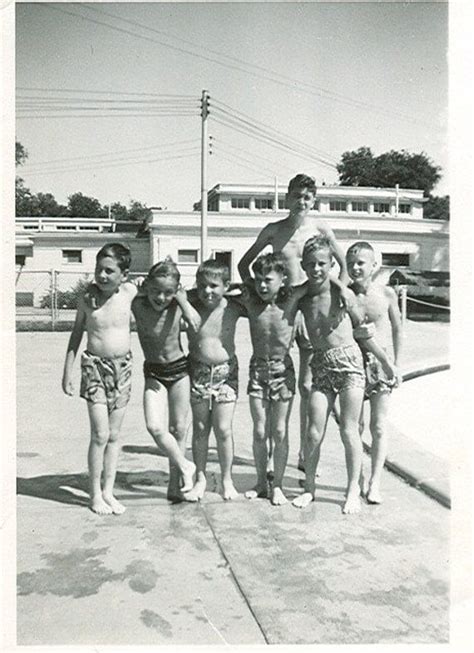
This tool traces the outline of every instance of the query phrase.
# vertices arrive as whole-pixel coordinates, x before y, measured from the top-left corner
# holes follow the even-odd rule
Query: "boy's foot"
[[[232,482],[227,482],[222,484],[222,495],[224,500],[227,501],[233,500],[239,497],[239,494],[235,488]]]
[[[382,496],[378,487],[376,487],[370,486],[369,491],[368,491],[366,496],[367,500],[368,503],[373,504],[380,504],[384,501],[383,500]]]
[[[342,510],[343,514],[352,514],[360,512],[361,506],[359,494],[352,494],[347,496],[346,501],[344,505]]]
[[[184,500],[179,488],[175,487],[168,487],[167,494],[167,500],[171,502],[172,503],[178,503],[183,501]]]
[[[308,506],[314,499],[313,493],[309,492],[304,492],[304,493],[297,497],[292,501],[292,505],[298,508],[304,508]]]
[[[182,475],[183,486],[182,484],[181,490],[183,493],[188,492],[193,489],[193,479],[196,469],[196,467],[194,463],[188,460],[186,466],[183,470]]]
[[[272,505],[279,506],[288,503],[287,499],[280,488],[278,487],[274,487],[272,492],[271,501]]]
[[[258,498],[262,498],[267,499],[269,495],[269,489],[266,483],[264,487],[256,486],[252,489],[245,492],[245,497],[250,500]]]
[[[99,496],[92,499],[90,503],[90,509],[97,514],[101,515],[112,514],[112,509],[110,505],[104,501],[103,496]]]
[[[113,514],[119,515],[125,513],[126,507],[122,504],[112,495],[103,495],[104,502],[109,505]]]
[[[300,471],[305,472],[305,470],[304,459],[301,457],[298,458],[298,462],[297,469]]]
[[[203,497],[206,489],[206,480],[197,480],[192,489],[185,493],[183,493],[183,499],[188,502],[196,502],[200,501]]]

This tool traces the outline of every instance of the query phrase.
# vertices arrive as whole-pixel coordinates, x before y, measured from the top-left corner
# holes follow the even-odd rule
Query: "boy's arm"
[[[253,245],[250,247],[240,260],[238,264],[238,270],[242,280],[244,283],[250,276],[250,266],[253,261],[264,248],[270,243],[271,228],[271,224],[262,229]]]
[[[74,389],[72,381],[72,371],[75,358],[82,339],[85,327],[86,317],[85,307],[83,298],[81,298],[78,303],[78,307],[74,325],[69,340],[65,359],[62,382],[62,388],[64,393],[71,396],[74,394]]]
[[[183,318],[187,326],[195,333],[197,333],[201,325],[201,319],[198,312],[189,301],[187,295],[186,291],[181,285],[177,291],[175,297],[178,304],[181,309]]]
[[[334,256],[340,268],[339,273],[339,279],[342,284],[346,285],[351,280],[347,272],[345,254],[341,246],[336,239],[333,230],[327,226],[321,219],[318,223],[318,227],[322,234],[328,238],[330,242]]]
[[[392,339],[394,355],[394,363],[397,368],[400,366],[403,338],[403,330],[400,313],[398,305],[398,299],[395,291],[391,288],[387,287],[385,290],[389,301],[388,313],[392,331]],[[402,383],[401,375],[398,380],[398,384]]]

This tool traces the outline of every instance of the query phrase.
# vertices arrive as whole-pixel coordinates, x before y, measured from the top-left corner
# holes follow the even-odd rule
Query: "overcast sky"
[[[211,94],[209,133],[215,140],[209,163],[209,187],[220,182],[272,182],[275,173],[283,187],[296,172],[303,171],[329,183],[338,181],[334,166],[344,151],[368,145],[376,155],[391,149],[424,152],[444,170],[436,194],[449,193],[447,174],[447,64],[448,8],[446,3],[290,3],[111,3],[17,4],[16,51],[17,117],[16,137],[27,149],[30,157],[20,173],[32,191],[52,192],[60,202],[67,203],[67,196],[77,191],[96,197],[104,204],[133,199],[172,210],[190,210],[200,195],[200,119],[198,105],[203,88]],[[265,128],[266,142],[257,139],[252,124]]]

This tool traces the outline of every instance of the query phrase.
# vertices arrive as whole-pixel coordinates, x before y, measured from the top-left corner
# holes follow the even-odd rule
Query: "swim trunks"
[[[188,367],[188,361],[186,356],[182,356],[182,357],[172,362],[160,363],[145,361],[143,367],[145,379],[155,379],[167,389],[180,380],[189,374]]]
[[[392,390],[395,384],[395,379],[389,379],[385,373],[379,360],[370,352],[363,352],[364,365],[366,378],[365,395],[368,398],[376,394],[391,393]]]
[[[238,359],[234,356],[226,362],[214,365],[211,365],[189,358],[189,370],[191,382],[191,403],[197,403],[208,400],[211,407],[213,398],[218,403],[225,403],[236,402],[238,395]]]
[[[93,403],[106,404],[109,413],[116,409],[125,407],[129,402],[131,391],[132,357],[131,351],[122,357],[112,359],[96,356],[85,350],[81,357],[81,377],[80,396],[89,402]]]
[[[360,348],[355,344],[350,344],[333,348],[327,350],[315,350],[311,363],[312,375],[312,389],[327,393],[339,393],[344,390],[351,388],[365,388],[365,377],[362,354]]]
[[[295,393],[295,373],[293,363],[291,356],[287,355],[283,358],[266,358],[255,356],[251,357],[249,371],[249,381],[247,389],[247,393],[251,396],[258,397],[268,401],[287,401],[293,397]]]
[[[312,352],[313,348],[309,338],[306,326],[302,312],[298,312],[296,318],[295,322],[295,326],[294,337],[297,345],[300,350],[304,350]]]

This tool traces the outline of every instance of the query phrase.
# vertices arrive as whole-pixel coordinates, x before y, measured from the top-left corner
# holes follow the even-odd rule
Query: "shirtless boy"
[[[244,289],[242,298],[249,320],[253,353],[250,363],[248,390],[251,414],[253,421],[253,450],[257,475],[257,486],[244,495],[250,499],[268,497],[267,466],[268,455],[267,432],[274,443],[274,476],[270,497],[272,505],[282,505],[288,502],[283,492],[283,479],[288,456],[288,426],[295,390],[295,374],[292,359],[289,352],[292,343],[295,319],[298,308],[298,301],[305,291],[305,285],[292,289],[288,284],[288,271],[286,260],[282,254],[269,253],[260,255],[253,264],[254,285]]]
[[[231,476],[234,447],[232,429],[232,423],[238,392],[238,364],[235,352],[235,335],[236,323],[244,309],[236,302],[225,294],[229,287],[229,269],[215,260],[207,260],[200,265],[196,273],[197,296],[190,301],[199,314],[201,321],[198,331],[188,330],[190,375],[191,383],[191,404],[193,419],[193,437],[192,444],[194,461],[196,465],[196,481],[192,490],[183,495],[186,501],[199,501],[204,495],[206,487],[206,470],[210,429],[214,429],[221,472],[222,492],[224,500],[231,500],[239,497]]]
[[[137,286],[127,281],[131,258],[129,249],[120,243],[112,243],[104,246],[96,255],[95,282],[79,301],[74,326],[69,341],[65,360],[62,384],[63,392],[72,396],[74,392],[72,377],[73,364],[84,333],[87,332],[87,348],[81,356],[81,381],[80,394],[87,402],[91,432],[88,459],[91,510],[99,514],[122,514],[126,508],[113,496],[113,491],[120,448],[118,437],[131,390],[132,356],[130,350],[130,328],[131,304],[137,292]],[[101,475],[103,471],[103,489],[101,485]]]
[[[180,274],[171,258],[154,264],[143,284],[143,293],[136,297],[132,304],[132,311],[135,317],[138,335],[145,356],[144,369],[145,383],[143,404],[147,428],[158,446],[169,458],[170,472],[167,496],[170,501],[177,502],[182,500],[182,493],[192,489],[195,464],[185,458],[186,434],[186,421],[189,405],[189,383],[188,362],[183,350],[180,337],[182,320],[192,328],[198,328],[199,317],[187,300],[186,292],[179,286]]]
[[[402,344],[402,327],[396,294],[392,288],[375,283],[373,277],[377,267],[373,248],[369,243],[360,241],[353,244],[348,250],[346,256],[348,272],[352,280],[350,287],[355,294],[357,306],[365,321],[374,324],[377,341],[384,349],[393,361],[395,366],[399,367]],[[372,438],[371,465],[371,473],[367,489],[363,477],[362,482],[363,493],[369,503],[379,504],[383,501],[380,489],[381,476],[387,452],[387,422],[391,390],[402,382],[399,375],[391,379],[387,377],[380,363],[373,355],[362,347],[366,377],[365,395],[370,404],[370,430]],[[362,411],[360,423],[361,433],[364,427]]]
[[[330,241],[333,253],[340,269],[339,277],[344,284],[349,280],[346,273],[344,252],[337,242],[333,232],[321,219],[309,216],[309,212],[313,207],[316,195],[316,187],[314,178],[304,174],[297,174],[289,183],[286,199],[289,214],[286,218],[266,225],[259,234],[255,242],[244,255],[238,265],[239,272],[244,283],[250,275],[250,264],[267,247],[271,247],[273,252],[281,252],[287,261],[289,284],[295,287],[305,282],[306,278],[300,264],[305,242],[311,237],[318,234],[326,236]],[[300,437],[299,468],[304,469],[303,459],[305,436],[307,428],[308,402],[311,389],[311,376],[310,363],[312,354],[311,345],[302,320],[296,330],[296,340],[299,351],[299,364],[298,387],[301,396],[300,409]]]
[[[347,291],[345,307],[341,306],[340,289],[330,282],[329,274],[333,263],[330,239],[323,236],[315,236],[305,243],[301,265],[308,277],[308,289],[300,304],[314,351],[312,362],[312,388],[309,410],[309,424],[306,441],[305,458],[305,486],[303,494],[293,500],[293,505],[304,509],[315,497],[315,476],[329,416],[337,395],[340,401],[340,434],[344,446],[348,481],[343,513],[354,513],[360,511],[360,497],[359,479],[362,463],[362,446],[358,426],[365,388],[365,377],[361,352],[355,338],[363,338],[365,347],[379,359],[388,378],[395,376],[396,372],[382,349],[371,336],[370,324],[361,327],[362,319],[355,306],[355,297],[351,291]]]

